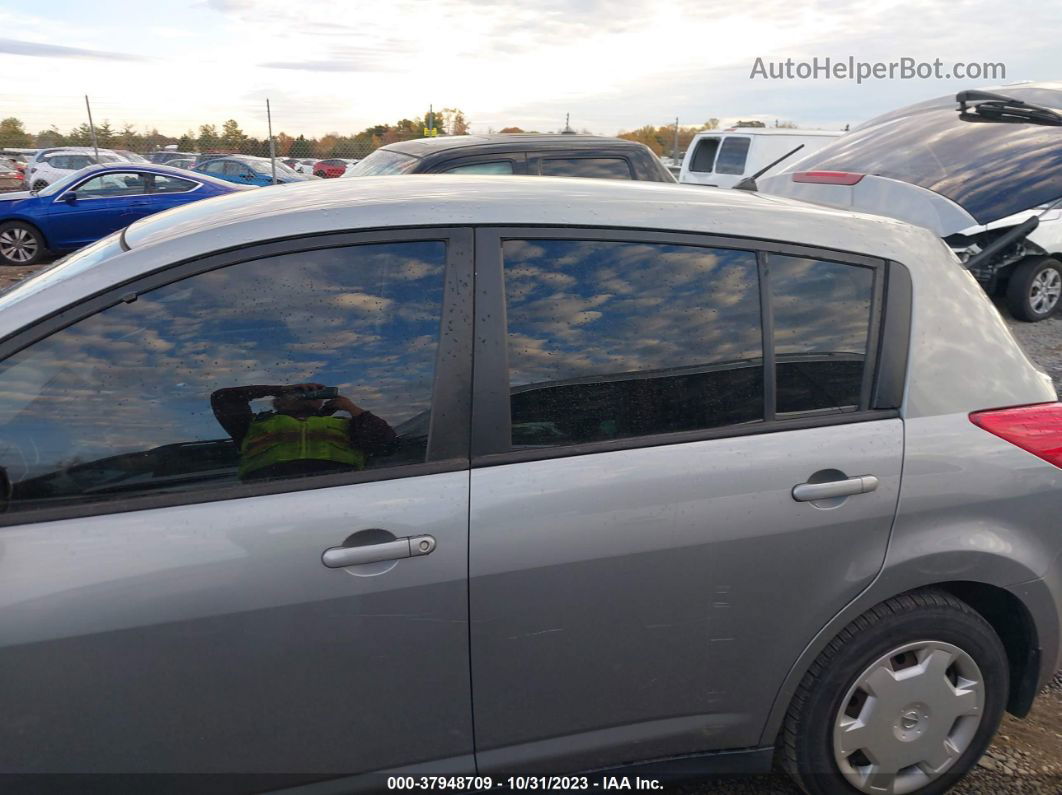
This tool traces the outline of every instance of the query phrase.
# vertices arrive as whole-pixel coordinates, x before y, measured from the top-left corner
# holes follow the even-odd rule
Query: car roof
[[[301,183],[198,202],[136,222],[125,231],[125,244],[134,250],[170,243],[187,257],[266,240],[344,230],[410,226],[524,224],[630,227],[785,239],[868,254],[887,247],[888,230],[908,225],[879,216],[864,216],[744,191],[650,182],[514,176],[403,175]]]
[[[767,136],[800,136],[823,137],[838,137],[842,135],[843,131],[827,130],[808,130],[793,128],[767,128],[745,127],[732,127],[728,128],[698,131],[697,136],[706,136],[727,134]]]
[[[641,149],[644,145],[634,141],[612,137],[575,134],[490,134],[488,135],[468,135],[421,138],[389,144],[381,148],[390,151],[394,151],[420,158],[439,152],[454,149],[499,146],[518,151],[542,147],[549,148],[565,147],[570,148],[613,146],[623,146]]]

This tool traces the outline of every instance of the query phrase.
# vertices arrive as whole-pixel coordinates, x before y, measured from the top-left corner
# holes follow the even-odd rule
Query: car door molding
[[[476,314],[471,442],[472,467],[479,467],[638,448],[887,419],[900,416],[910,330],[910,276],[901,264],[855,253],[779,241],[695,233],[591,227],[529,226],[479,226],[476,230]],[[657,434],[563,446],[511,450],[506,303],[501,243],[510,239],[547,239],[668,244],[749,251],[757,256],[763,336],[765,413],[762,421],[708,429]],[[773,361],[773,312],[769,299],[771,254],[809,258],[872,269],[873,287],[863,383],[859,409],[847,412],[815,413],[781,419],[765,412],[774,407],[776,387]],[[890,276],[894,287],[886,289]]]
[[[445,241],[447,265],[444,281],[442,308],[436,352],[426,462],[345,473],[319,475],[266,482],[207,487],[179,493],[137,495],[117,500],[0,513],[0,527],[308,490],[457,471],[469,468],[469,439],[472,369],[473,291],[473,231],[467,227],[432,226],[306,235],[207,254],[175,263],[112,286],[40,320],[0,341],[0,361],[82,320],[123,302],[136,301],[139,295],[200,274],[254,260],[288,254],[377,243]]]

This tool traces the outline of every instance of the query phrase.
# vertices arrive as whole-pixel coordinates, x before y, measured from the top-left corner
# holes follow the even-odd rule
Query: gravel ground
[[[999,793],[1062,793],[1062,672],[1059,672],[1041,694],[1031,714],[1023,721],[1006,716],[993,744],[974,770],[953,792],[962,795],[995,795]],[[1041,323],[1015,322],[1002,305],[997,304],[1012,330],[1030,358],[1049,373],[1062,394],[1062,312]],[[716,779],[707,783],[679,787],[675,791],[688,795],[730,795],[744,793],[763,795],[799,795],[799,791],[782,775]],[[0,267],[0,291],[6,290],[42,266],[25,267]]]

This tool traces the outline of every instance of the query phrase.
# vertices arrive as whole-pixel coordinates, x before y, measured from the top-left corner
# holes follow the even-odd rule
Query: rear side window
[[[357,245],[253,260],[193,276],[119,303],[31,345],[0,363],[0,479],[9,512],[110,500],[146,494],[186,492],[221,485],[393,467],[425,462],[436,348],[440,324],[446,244],[437,240]]]
[[[625,159],[619,158],[546,158],[541,161],[540,175],[545,176],[554,176],[629,180],[633,178],[629,164]]]
[[[744,173],[748,153],[750,145],[750,139],[746,137],[737,137],[729,136],[723,142],[719,150],[715,168],[716,173],[723,174],[739,175]]]
[[[190,191],[197,187],[197,183],[191,181],[170,176],[158,175],[154,175],[152,193],[182,193]]]
[[[505,241],[503,251],[508,327],[508,355],[511,402],[511,443],[514,448],[574,444],[759,422],[764,415],[761,324],[756,255],[748,251],[664,244],[539,239]]]
[[[873,307],[873,269],[829,261],[772,254],[768,256],[777,380],[777,412],[779,417],[800,413],[857,411],[860,405]]]
[[[689,170],[695,172],[712,173],[717,151],[719,147],[719,139],[714,137],[703,138],[697,142]]]
[[[502,161],[478,163],[457,166],[447,169],[445,173],[460,174],[479,174],[510,175],[514,173],[512,161]]]

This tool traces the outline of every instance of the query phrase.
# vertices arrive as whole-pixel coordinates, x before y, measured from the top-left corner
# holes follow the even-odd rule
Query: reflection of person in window
[[[323,384],[308,383],[285,386],[257,385],[219,389],[211,395],[211,406],[217,420],[232,438],[240,452],[239,475],[241,479],[292,477],[364,469],[370,457],[388,453],[395,439],[395,433],[386,421],[362,409],[347,397],[337,395],[326,401],[312,396],[325,388]],[[249,404],[252,400],[273,395],[273,411],[253,414]],[[346,412],[350,417],[332,416],[338,412]]]

